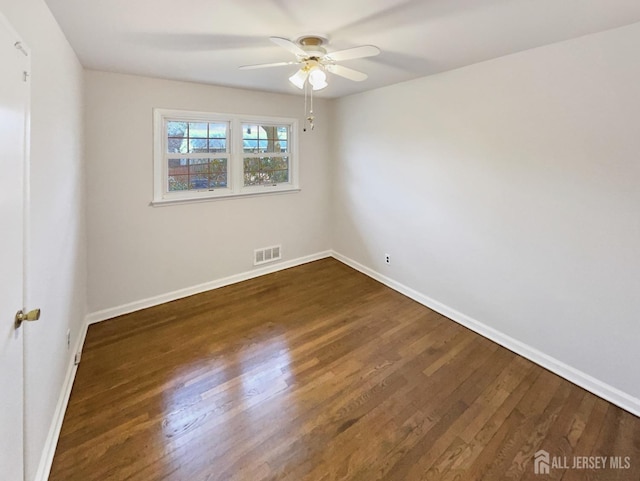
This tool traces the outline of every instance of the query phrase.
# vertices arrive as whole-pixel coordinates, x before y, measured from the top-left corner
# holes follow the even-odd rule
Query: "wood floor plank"
[[[554,470],[548,479],[636,479],[640,470],[640,420],[335,260],[326,259],[123,316],[91,326],[61,432],[50,477],[52,481],[130,480],[135,481],[392,481],[501,479],[533,481],[533,455],[540,447],[557,456],[620,455],[632,458],[630,470],[609,472]]]

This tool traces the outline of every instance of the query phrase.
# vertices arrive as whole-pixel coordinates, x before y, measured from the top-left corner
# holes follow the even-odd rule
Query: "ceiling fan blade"
[[[381,50],[377,47],[370,45],[362,46],[328,53],[324,58],[329,60],[336,61],[341,61],[345,60],[369,57],[379,55]]]
[[[289,77],[289,81],[294,85],[300,89],[304,88],[305,81],[306,81],[309,75],[309,71],[301,68],[293,76]]]
[[[246,70],[266,68],[291,65],[297,64],[300,62],[289,61],[291,62],[284,62],[268,63],[262,64],[248,65],[240,66],[239,69]]]
[[[270,40],[277,45],[289,51],[294,54],[302,57],[306,57],[307,53],[301,48],[297,45],[289,40],[285,38],[277,37],[270,37]]]
[[[362,72],[349,68],[339,65],[328,65],[324,68],[330,72],[337,75],[348,79],[354,81],[363,81],[367,79],[368,75]]]

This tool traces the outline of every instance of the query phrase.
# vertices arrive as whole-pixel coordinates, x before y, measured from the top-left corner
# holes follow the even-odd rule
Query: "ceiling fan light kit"
[[[305,114],[306,112],[306,98],[309,93],[311,97],[311,109],[307,118],[313,131],[313,92],[328,87],[327,72],[334,74],[353,81],[363,81],[368,78],[367,74],[338,64],[336,63],[347,60],[370,57],[380,54],[380,49],[372,45],[368,45],[330,52],[323,47],[328,41],[327,37],[322,35],[304,35],[294,41],[281,37],[269,37],[272,42],[288,51],[296,56],[296,61],[282,62],[243,66],[239,69],[254,69],[293,65],[301,65],[297,72],[288,78],[295,87],[305,91]]]
[[[310,60],[293,75],[288,79],[293,85],[302,90],[305,86],[305,82],[308,81],[314,91],[321,90],[329,85],[326,81],[327,77],[323,67],[318,62],[313,60]]]
[[[313,88],[313,90],[320,90],[328,86],[328,84],[326,81],[326,75],[324,71],[318,67],[311,70],[308,77],[309,81]]]
[[[299,69],[295,74],[290,77],[289,76],[289,80],[292,84],[300,89],[303,89],[307,78],[308,76],[308,72],[303,69]]]

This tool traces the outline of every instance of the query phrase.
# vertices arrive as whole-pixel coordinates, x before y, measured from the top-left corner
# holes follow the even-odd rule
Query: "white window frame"
[[[299,185],[298,124],[297,119],[280,117],[244,115],[154,108],[153,112],[154,124],[154,180],[152,205],[169,205],[178,203],[195,202],[241,197],[300,191]],[[168,192],[168,160],[172,155],[168,153],[166,125],[168,121],[227,123],[229,127],[227,135],[227,153],[197,153],[187,155],[194,158],[204,158],[208,157],[227,158],[227,187],[221,188]],[[260,125],[285,125],[289,127],[288,152],[289,181],[284,183],[244,186],[244,157],[267,157],[270,153],[244,153],[242,127],[244,123]],[[276,156],[284,156],[281,152]]]

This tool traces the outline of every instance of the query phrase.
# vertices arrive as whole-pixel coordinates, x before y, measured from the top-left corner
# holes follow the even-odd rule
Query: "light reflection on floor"
[[[166,461],[172,460],[171,471],[179,471],[181,465],[188,464],[191,472],[199,465],[203,474],[202,479],[207,480],[217,458],[224,457],[226,466],[230,465],[230,457],[241,452],[225,442],[227,432],[233,434],[235,440],[242,439],[243,452],[264,452],[265,456],[254,456],[246,463],[239,459],[232,465],[236,468],[227,474],[235,479],[249,479],[249,472],[259,472],[269,449],[268,437],[274,422],[288,422],[287,430],[296,431],[298,413],[295,398],[286,392],[294,380],[290,350],[285,330],[284,334],[270,333],[260,339],[247,338],[245,343],[234,350],[226,348],[223,353],[205,360],[200,359],[181,366],[173,372],[164,395],[164,419],[155,441],[162,443]],[[215,450],[205,459],[193,459],[189,454],[195,446],[202,444],[210,445],[212,436],[220,441],[213,444]],[[279,420],[264,417],[265,412],[283,413]],[[171,379],[182,380],[181,384],[173,385]],[[261,408],[252,410],[255,405]]]

